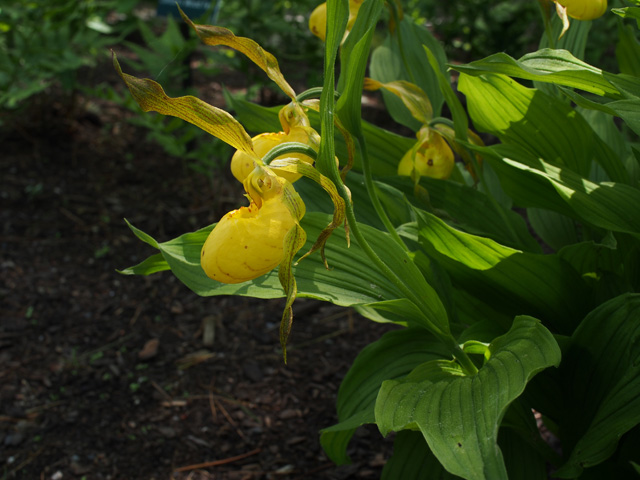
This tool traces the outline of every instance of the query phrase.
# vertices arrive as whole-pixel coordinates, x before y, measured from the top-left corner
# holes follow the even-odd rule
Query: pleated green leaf
[[[426,252],[446,269],[455,285],[466,290],[497,309],[514,314],[521,313],[536,315],[557,332],[571,333],[588,308],[585,301],[586,288],[577,273],[565,262],[556,256],[528,253],[503,246],[489,239],[472,235],[455,230],[436,217],[424,211],[417,211],[420,241]]]
[[[420,432],[404,430],[398,433],[394,441],[394,452],[383,468],[381,480],[455,480],[461,478],[447,472],[430,450],[424,438]]]
[[[497,441],[499,425],[508,407],[524,390],[527,383],[535,374],[548,367],[558,365],[560,361],[560,350],[552,335],[536,319],[525,316],[518,316],[508,333],[494,340],[489,346],[490,358],[475,376],[462,376],[455,370],[439,361],[432,361],[419,367],[403,380],[391,380],[383,383],[375,407],[376,421],[384,436],[391,431],[419,428],[432,451],[448,472],[470,480],[507,480],[507,471]]]
[[[346,129],[354,135],[360,135],[362,130],[361,119],[361,104],[364,78],[371,44],[376,24],[382,10],[383,0],[369,0],[363,3],[358,13],[357,19],[352,30],[343,45],[340,52],[341,66],[341,75],[338,87],[342,89],[340,97],[336,103],[336,113]]]
[[[397,33],[388,37],[383,44],[375,49],[372,55],[370,70],[371,77],[383,83],[398,80],[405,80],[417,85],[426,93],[431,102],[434,116],[439,116],[444,100],[440,90],[436,73],[432,67],[425,59],[423,45],[427,47],[434,55],[437,60],[438,68],[442,72],[446,71],[446,56],[443,48],[440,44],[427,29],[417,25],[406,17],[397,26]],[[394,95],[383,91],[384,102],[394,120],[416,131],[420,128],[421,124],[414,118],[400,100]],[[402,51],[399,44],[398,38],[402,38]]]
[[[640,28],[640,7],[625,7],[623,8],[615,8],[611,10],[613,14],[614,13],[624,18],[635,19],[638,25],[638,28]]]
[[[497,145],[490,147],[471,147],[478,151],[490,162],[499,175],[504,189],[520,206],[546,208],[580,220],[589,225],[618,232],[630,233],[637,236],[640,231],[640,209],[636,207],[640,202],[640,189],[622,183],[608,182],[594,183],[568,169],[554,166],[527,152],[521,148],[510,145]]]
[[[364,348],[356,358],[347,374],[343,380],[338,393],[337,410],[340,423],[322,431],[321,443],[330,459],[339,465],[350,462],[345,450],[356,428],[365,423],[374,423],[373,409],[378,392],[384,380],[403,378],[417,366],[427,361],[439,358],[450,358],[450,352],[439,342],[425,330],[410,328],[387,332],[380,339]]]
[[[427,191],[429,201],[415,195],[415,188],[410,178],[396,176],[380,179],[386,183],[402,191],[414,206],[431,212],[460,229],[472,234],[486,236],[508,246],[532,252],[540,252],[540,246],[530,234],[522,216],[491,201],[488,196],[471,187],[452,181],[421,177],[420,184]]]
[[[565,450],[570,453],[567,463],[557,474],[560,478],[575,478],[585,468],[606,460],[615,450],[621,436],[640,423],[640,356],[638,346],[640,335],[640,294],[625,294],[603,304],[588,315],[573,334],[571,346],[564,357],[561,372],[565,381],[564,387],[565,415],[564,423],[566,431],[571,433],[566,440]]]
[[[630,25],[620,25],[618,29],[619,37],[616,47],[616,57],[620,71],[623,73],[640,77],[640,43],[636,37],[634,30]]]
[[[501,75],[494,75],[479,77],[460,75],[459,88],[467,97],[469,113],[477,129],[497,136],[503,143],[517,145],[547,161],[567,167],[583,176],[588,177],[596,143],[599,139],[588,124],[577,112],[564,102],[538,90],[526,88],[508,77]],[[603,167],[608,171],[614,168],[605,163]]]
[[[326,245],[325,252],[330,268],[326,270],[319,254],[312,254],[292,269],[297,282],[298,296],[319,299],[343,306],[366,305],[373,308],[386,308],[384,302],[397,299],[413,315],[406,320],[413,324],[445,332],[449,329],[446,310],[434,290],[429,286],[416,266],[407,260],[405,252],[386,234],[362,224],[361,228],[374,250],[384,253],[385,261],[396,274],[412,284],[417,292],[422,292],[424,310],[420,310],[403,297],[399,292],[369,260],[366,254],[354,243],[348,249],[344,229],[336,230]],[[220,283],[207,278],[200,265],[201,248],[214,225],[186,234],[157,246],[175,276],[194,292],[202,296],[227,295],[237,295],[261,298],[276,298],[284,295],[278,279],[277,269],[254,280],[232,285]],[[308,213],[300,223],[307,234],[307,242],[300,252],[308,251],[322,231],[331,220],[331,216],[318,213]]]
[[[576,88],[596,94],[620,99],[624,96],[620,89],[613,85],[606,77],[601,69],[592,66],[575,57],[567,50],[542,49],[538,51],[528,54],[517,60],[504,53],[497,53],[480,60],[463,65],[452,66],[455,70],[476,76],[490,73],[507,75],[513,77]]]
[[[170,267],[160,252],[149,257],[137,265],[118,271],[119,273],[127,275],[149,275],[163,271],[170,270]]]

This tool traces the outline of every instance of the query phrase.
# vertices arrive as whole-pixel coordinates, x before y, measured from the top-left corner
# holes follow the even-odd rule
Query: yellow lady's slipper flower
[[[326,36],[327,14],[326,2],[315,8],[310,17],[309,22],[309,28],[312,33],[323,41],[325,41]],[[357,18],[358,12],[364,0],[349,0],[349,17],[345,33],[345,39],[352,28]]]
[[[260,175],[257,181],[263,185],[259,194],[251,185],[256,179],[249,177],[245,182],[245,188],[251,201],[250,205],[228,212],[218,223],[209,235],[201,251],[201,266],[208,277],[223,283],[234,284],[254,279],[267,273],[282,263],[285,255],[285,237],[304,215],[305,211],[304,204],[288,182],[272,173]],[[306,237],[301,228],[299,241],[303,244]]]
[[[445,179],[449,177],[454,167],[454,155],[451,149],[441,134],[425,125],[420,130],[417,135],[418,141],[415,146],[404,155],[398,166],[398,175],[407,176],[426,176],[441,179]]]
[[[289,133],[282,132],[274,133],[263,133],[252,138],[253,146],[254,151],[258,158],[262,158],[274,147],[286,142],[297,142],[307,144],[317,151],[320,144],[320,136],[313,128],[302,126],[295,126],[290,128]],[[235,178],[241,182],[253,171],[256,166],[256,158],[240,150],[237,150],[233,156],[231,162],[231,171]],[[310,157],[303,154],[288,154],[276,158],[297,158],[309,164],[313,164],[314,160]],[[294,182],[302,176],[298,173],[286,172],[276,172],[277,174],[290,182]]]
[[[557,4],[565,7],[567,15],[578,20],[593,20],[603,15],[607,9],[607,0],[555,0]]]

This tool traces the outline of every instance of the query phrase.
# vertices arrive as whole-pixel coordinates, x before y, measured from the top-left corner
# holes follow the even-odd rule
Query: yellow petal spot
[[[579,20],[593,20],[603,15],[607,9],[607,0],[556,0],[557,3],[565,7],[568,15],[573,18]]]
[[[201,265],[207,276],[222,283],[233,284],[254,279],[267,273],[279,265],[284,258],[284,238],[297,221],[280,196],[277,195],[263,201],[260,209],[253,201],[250,206],[231,211],[223,217],[209,235],[201,251]]]
[[[398,175],[411,176],[414,171],[420,176],[424,176],[441,179],[445,179],[449,177],[454,167],[454,154],[442,135],[432,130],[422,139],[419,133],[418,145],[405,153],[398,166]]]
[[[259,158],[263,158],[270,150],[276,146],[286,142],[299,142],[309,145],[317,151],[319,148],[320,136],[312,127],[296,126],[291,128],[288,134],[284,132],[272,133],[265,133],[258,135],[252,139],[254,150],[256,154]],[[250,155],[239,150],[233,156],[231,162],[231,169],[232,173],[237,180],[241,182],[255,169],[255,159]],[[312,164],[313,158],[303,154],[291,153],[276,158],[297,158],[307,163]],[[300,178],[300,174],[289,172],[280,172],[275,169],[274,172],[290,182],[294,182]]]

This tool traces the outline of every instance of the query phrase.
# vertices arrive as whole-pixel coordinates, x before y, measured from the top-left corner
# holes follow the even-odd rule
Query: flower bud
[[[418,134],[418,143],[403,156],[398,166],[398,175],[411,176],[415,173],[418,176],[424,176],[441,179],[445,179],[449,177],[454,167],[454,155],[451,149],[441,134],[424,126]]]

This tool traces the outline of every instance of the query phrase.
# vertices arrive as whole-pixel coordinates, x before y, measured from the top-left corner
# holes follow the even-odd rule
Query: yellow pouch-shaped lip
[[[425,140],[419,141],[418,145],[405,153],[398,166],[398,175],[407,176],[411,176],[414,169],[419,176],[424,176],[441,179],[445,179],[449,177],[454,167],[455,160],[452,150],[442,136],[438,132],[431,131]]]
[[[252,139],[254,151],[259,158],[263,158],[271,149],[285,142],[297,142],[309,145],[316,150],[319,148],[320,138],[316,131],[310,127],[296,126],[291,128],[288,134],[284,132],[272,133],[264,133],[256,136]],[[254,157],[239,150],[233,156],[231,162],[231,172],[238,181],[243,182],[246,177],[253,171],[256,165]],[[309,164],[313,164],[314,160],[305,154],[291,153],[276,158],[297,158]],[[291,172],[280,172],[274,170],[278,175],[292,183],[299,179],[302,175]]]
[[[565,7],[568,16],[578,20],[593,20],[600,17],[606,12],[607,6],[607,0],[556,0],[557,3]]]
[[[249,207],[242,207],[226,214],[218,223],[209,235],[201,251],[201,265],[207,276],[222,283],[233,284],[254,279],[272,270],[282,262],[284,255],[284,237],[295,224],[296,220],[280,195],[264,200],[260,209],[253,201]]]

